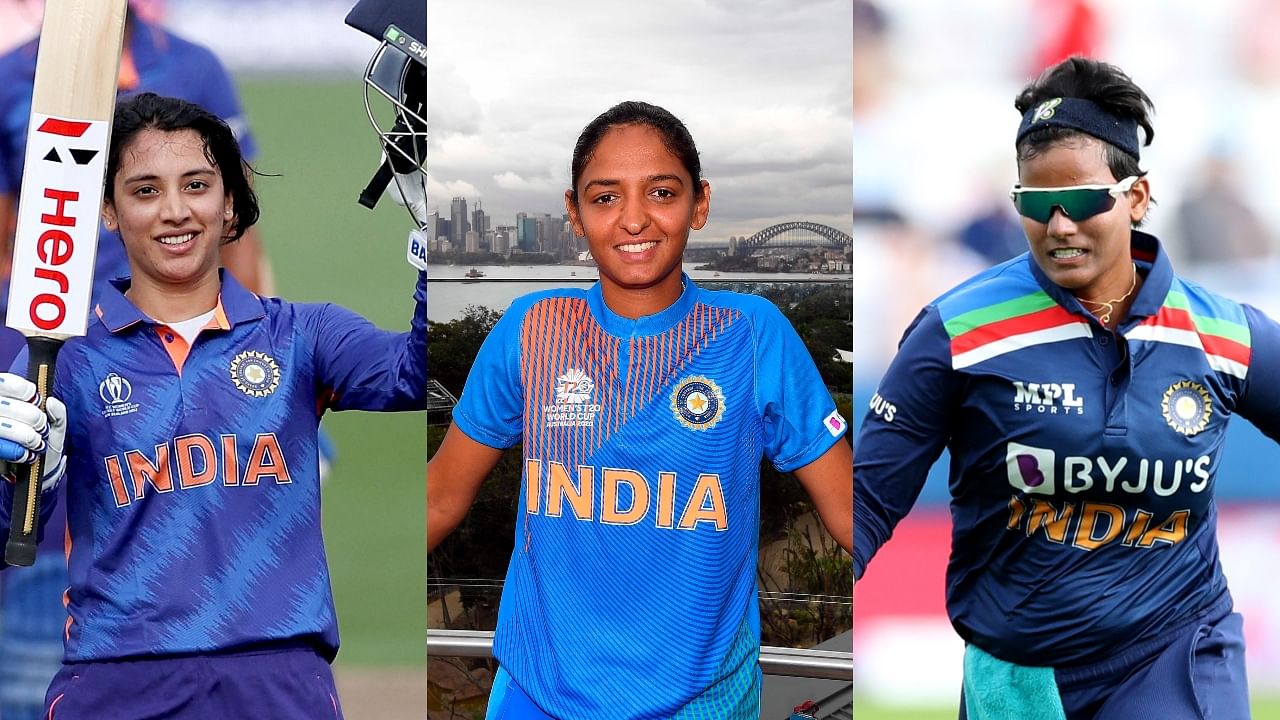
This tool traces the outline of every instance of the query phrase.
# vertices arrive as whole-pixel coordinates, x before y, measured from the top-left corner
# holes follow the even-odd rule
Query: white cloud
[[[694,237],[709,240],[754,232],[780,219],[826,218],[839,227],[851,226],[851,12],[847,0],[698,0],[655,0],[644,3],[615,3],[603,9],[573,0],[479,0],[429,3],[431,172],[443,182],[471,184],[496,223],[509,223],[517,211],[560,213],[576,136],[593,117],[623,99],[642,99],[664,106],[685,121],[698,144],[705,172],[715,189],[712,213],[706,228]],[[432,195],[430,205],[448,210],[449,195]]]

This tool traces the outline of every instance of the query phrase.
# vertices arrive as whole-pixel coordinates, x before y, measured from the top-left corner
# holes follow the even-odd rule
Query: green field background
[[[411,312],[415,270],[405,262],[405,241],[412,223],[404,210],[387,199],[371,212],[355,201],[379,161],[378,143],[362,106],[362,85],[359,76],[298,78],[237,77],[237,83],[258,147],[257,170],[275,176],[258,178],[262,207],[260,230],[275,271],[278,295],[293,301],[330,301],[352,309],[384,328],[406,330]],[[337,446],[337,462],[323,491],[323,523],[342,640],[338,666],[425,666],[424,636],[425,620],[425,413],[389,414],[346,412],[326,414],[323,425]]]

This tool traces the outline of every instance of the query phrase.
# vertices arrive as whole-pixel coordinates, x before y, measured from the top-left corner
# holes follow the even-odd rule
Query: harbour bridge
[[[747,237],[737,238],[732,244],[726,240],[706,243],[690,243],[690,249],[720,250],[734,250],[735,254],[746,255],[757,249],[770,248],[818,248],[839,249],[851,247],[852,239],[849,234],[828,225],[806,221],[788,221],[767,227]]]

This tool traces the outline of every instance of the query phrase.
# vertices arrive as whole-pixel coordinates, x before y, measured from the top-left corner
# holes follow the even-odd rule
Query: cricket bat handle
[[[37,535],[40,513],[40,488],[45,469],[45,454],[40,454],[35,460],[18,470],[12,511],[10,533],[5,549],[5,563],[15,566],[30,566],[34,564],[37,551]],[[37,387],[40,399],[40,406],[43,411],[51,392],[57,354],[63,344],[63,340],[39,336],[27,336],[29,354],[28,377]]]

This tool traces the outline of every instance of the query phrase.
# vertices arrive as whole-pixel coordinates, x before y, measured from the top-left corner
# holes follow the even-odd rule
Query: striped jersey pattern
[[[351,312],[333,305],[297,304],[254,296],[224,273],[219,311],[191,346],[168,327],[149,321],[116,289],[104,297],[85,337],[68,341],[59,355],[53,393],[66,401],[68,415],[66,497],[69,529],[66,658],[73,662],[220,651],[275,641],[307,641],[331,659],[338,649],[338,630],[320,524],[317,429],[324,410],[424,410],[426,389],[426,275],[420,273],[411,332],[385,332]]]
[[[939,297],[908,328],[859,430],[855,460],[855,572],[859,577],[918,495],[931,467],[945,449],[951,453],[949,478],[953,532],[947,594],[951,620],[965,640],[1006,661],[1035,666],[1067,665],[1104,658],[1231,601],[1218,559],[1214,487],[1229,420],[1240,415],[1273,437],[1280,437],[1280,389],[1269,379],[1280,372],[1280,325],[1253,308],[1232,301],[1176,276],[1154,236],[1134,230],[1131,255],[1144,281],[1114,331],[1101,325],[1068,290],[1053,283],[1027,253],[986,270]]]
[[[765,456],[786,470],[812,462],[836,441],[822,423],[835,407],[805,347],[775,307],[756,297],[704,291],[687,280],[677,303],[656,314],[633,320],[615,315],[604,303],[598,287],[549,291],[516,300],[484,343],[453,416],[458,428],[475,440],[503,448],[522,441],[525,464],[515,550],[506,577],[495,640],[495,656],[521,690],[553,717],[668,718],[756,718],[759,712],[759,625],[755,573],[759,526],[759,462]]]

